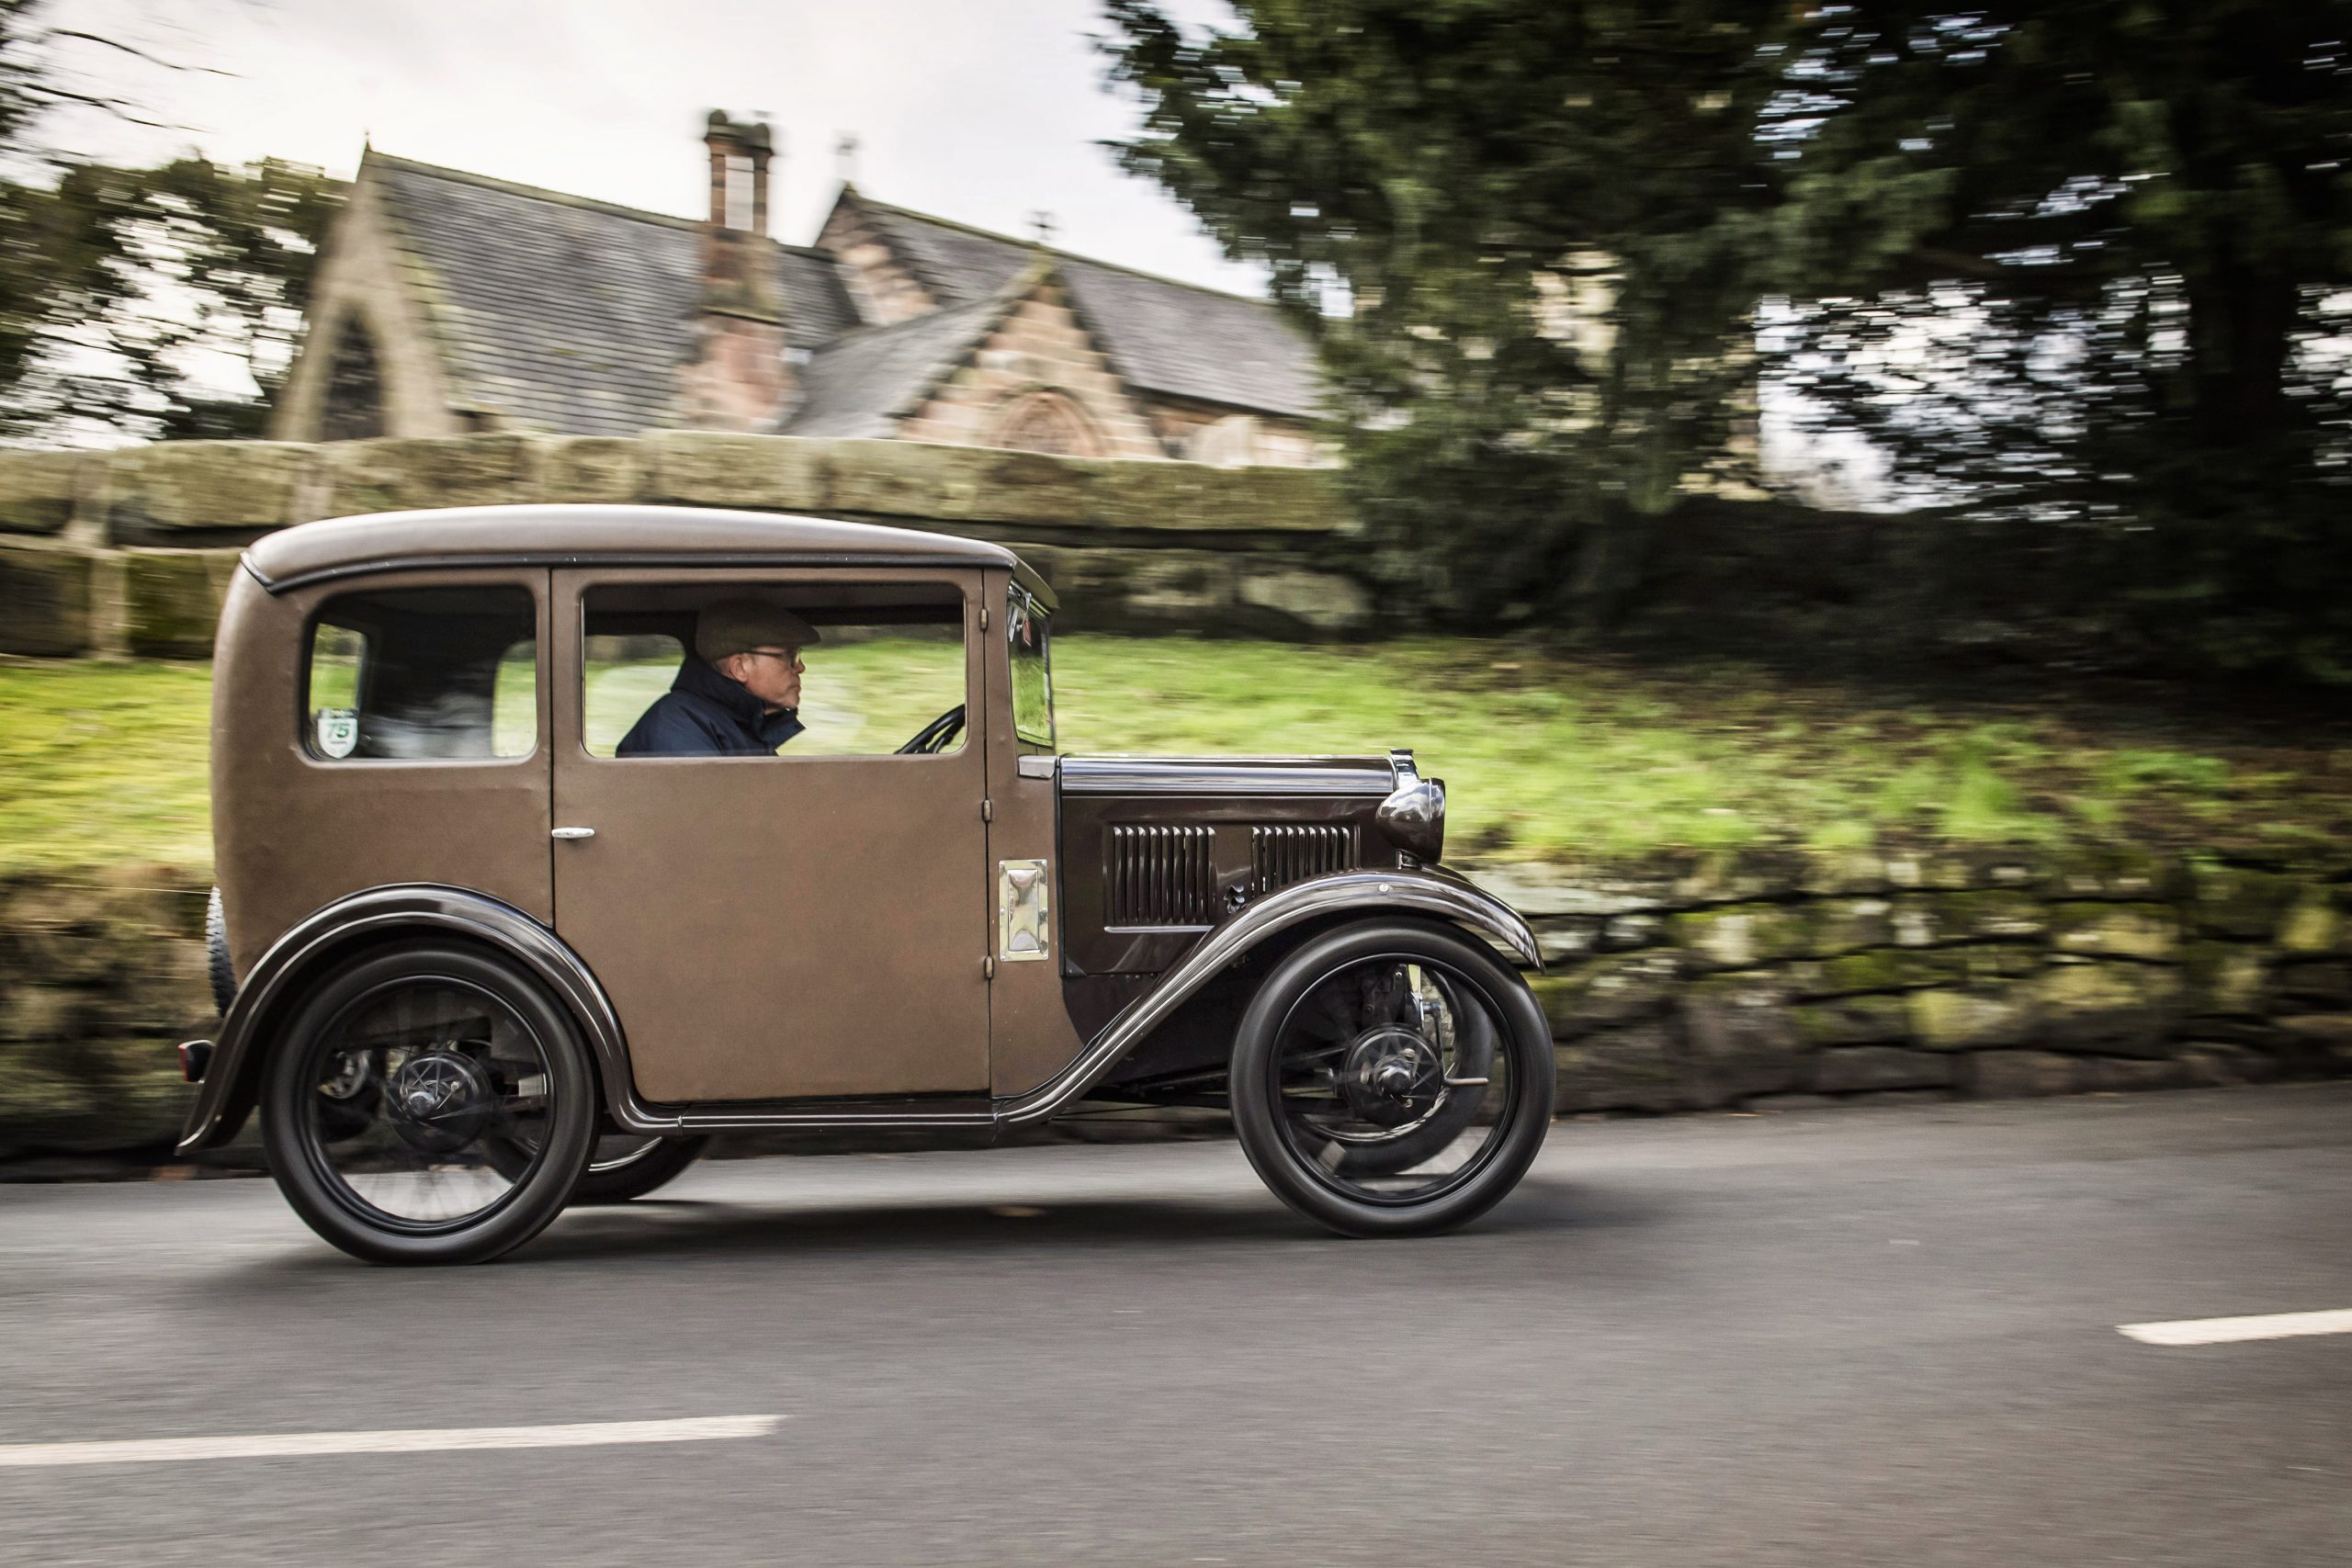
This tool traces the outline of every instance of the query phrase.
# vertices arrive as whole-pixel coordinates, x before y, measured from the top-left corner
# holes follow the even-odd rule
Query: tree
[[[1642,536],[1631,520],[1668,509],[1691,468],[1724,451],[1752,375],[1749,259],[1772,210],[1771,163],[1753,130],[1777,84],[1770,46],[1791,29],[1787,6],[1723,0],[1631,6],[1597,0],[1241,0],[1239,30],[1189,35],[1145,0],[1110,0],[1114,77],[1143,99],[1145,133],[1118,150],[1126,169],[1160,184],[1193,209],[1232,256],[1269,265],[1275,292],[1320,341],[1354,497],[1381,536],[1441,603],[1478,616],[1606,590]]]
[[[1319,334],[1358,498],[1444,603],[1484,615],[1512,601],[1577,612],[1637,560],[1645,519],[1672,507],[1686,478],[1719,455],[1740,398],[1756,396],[1888,453],[1900,495],[2007,549],[2029,541],[2043,569],[2017,586],[2059,604],[2103,595],[2151,649],[2223,664],[2352,671],[2352,615],[2335,586],[2347,579],[2352,367],[2352,0],[2062,0],[2035,4],[1628,5],[1577,0],[1237,0],[1238,28],[1185,33],[1145,0],[1109,0],[1114,76],[1142,97],[1146,127],[1120,156],[1189,204],[1234,256],[1267,263],[1281,297]],[[1552,308],[1566,295],[1588,306],[1579,322]]]
[[[0,433],[27,437],[255,435],[289,362],[319,241],[340,199],[340,186],[317,171],[274,161],[233,168],[189,155],[151,169],[123,169],[62,155],[42,144],[45,115],[68,101],[130,115],[129,105],[59,85],[47,51],[56,35],[37,26],[33,0],[0,0]]]
[[[2069,576],[2113,595],[2151,650],[2192,647],[2210,662],[2352,674],[2352,624],[2338,586],[2352,576],[2352,386],[2344,352],[2352,312],[2352,6],[2341,0],[2078,0],[1976,8],[1871,3],[1826,11],[1795,62],[1775,133],[1790,169],[1779,217],[1775,286],[1796,300],[1776,357],[1822,424],[1863,432],[1887,451],[1914,496],[1959,503],[1968,515],[2034,523],[2062,542]]]

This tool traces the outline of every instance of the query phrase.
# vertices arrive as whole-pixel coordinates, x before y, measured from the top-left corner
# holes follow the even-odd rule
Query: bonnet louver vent
[[[1113,926],[1204,926],[1214,921],[1216,885],[1212,851],[1214,829],[1206,826],[1114,826],[1111,828],[1110,857],[1106,872],[1106,923]]]
[[[1270,893],[1306,878],[1346,870],[1353,863],[1353,829],[1346,825],[1264,825],[1252,828],[1252,895]]]

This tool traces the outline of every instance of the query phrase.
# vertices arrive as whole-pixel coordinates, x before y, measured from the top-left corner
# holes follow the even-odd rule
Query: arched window
[[[989,446],[1069,457],[1099,457],[1104,455],[1105,446],[1091,423],[1080,408],[1066,395],[1040,389],[1011,400],[998,423]]]
[[[339,324],[331,355],[321,422],[321,439],[328,441],[371,438],[385,434],[378,358],[371,333],[354,317],[347,317]]]

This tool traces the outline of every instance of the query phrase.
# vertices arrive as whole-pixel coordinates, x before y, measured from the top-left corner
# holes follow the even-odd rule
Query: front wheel
[[[1275,966],[1242,1017],[1229,1069],[1232,1112],[1244,1150],[1261,1179],[1292,1208],[1345,1235],[1428,1235],[1458,1226],[1482,1214],[1513,1189],[1539,1150],[1549,1123],[1555,1073],[1549,1027],[1525,984],[1485,947],[1444,928],[1407,920],[1379,920],[1347,926],[1309,942]]]
[[[262,1085],[263,1133],[271,1169],[289,1204],[320,1235],[354,1257],[384,1264],[466,1263],[492,1258],[532,1238],[560,1213],[580,1180],[594,1143],[598,1102],[587,1053],[571,1019],[524,970],[486,952],[460,945],[420,942],[376,951],[331,972],[306,995],[276,1043]],[[517,1146],[530,1151],[519,1163],[507,1156]]]
[[[608,1133],[595,1140],[589,1161],[569,1201],[572,1206],[616,1205],[646,1196],[678,1178],[706,1151],[711,1140],[707,1135],[667,1136]],[[486,1152],[495,1168],[511,1176],[520,1174],[536,1154],[528,1143],[492,1140]]]

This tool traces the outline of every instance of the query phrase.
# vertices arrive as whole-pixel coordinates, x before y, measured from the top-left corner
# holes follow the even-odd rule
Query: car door
[[[851,575],[818,571],[563,570],[554,573],[554,896],[557,931],[591,967],[619,1014],[640,1097],[659,1104],[985,1092],[989,1080],[984,736],[976,726],[939,755],[899,755],[889,749],[932,716],[907,704],[981,706],[977,572],[874,568]],[[657,699],[691,639],[695,609],[725,595],[783,602],[832,636],[806,652],[801,714],[811,725],[774,756],[614,756],[613,742],[645,704]]]

